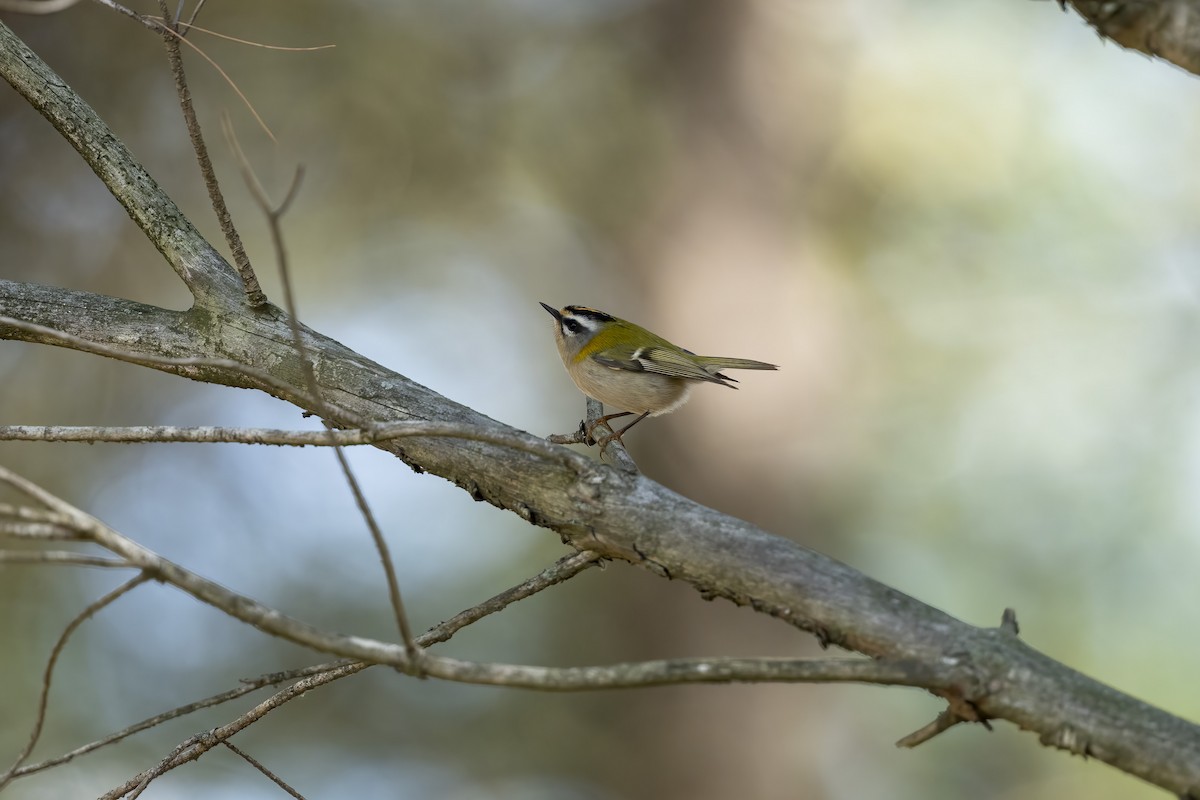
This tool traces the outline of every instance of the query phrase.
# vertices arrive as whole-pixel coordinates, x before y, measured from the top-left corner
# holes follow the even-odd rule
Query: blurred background
[[[1200,374],[1196,360],[1200,193],[1189,169],[1200,130],[1197,78],[1104,43],[1051,2],[871,0],[463,0],[343,3],[209,1],[198,24],[245,40],[334,50],[280,53],[194,34],[189,38],[228,72],[277,136],[273,144],[212,67],[188,52],[193,93],[230,202],[269,296],[280,297],[269,240],[219,134],[219,113],[228,111],[263,180],[280,198],[298,161],[308,168],[303,191],[284,223],[304,321],[377,361],[504,422],[540,435],[573,430],[585,404],[562,370],[542,302],[592,305],[645,325],[693,351],[777,362],[779,373],[742,373],[739,393],[701,387],[681,412],[639,426],[629,444],[644,472],[675,490],[829,554],[975,625],[996,625],[1005,606],[1016,607],[1026,641],[1088,674],[1189,719],[1200,719],[1200,649],[1195,648],[1200,554]],[[911,752],[892,745],[942,710],[923,692],[848,686],[717,686],[558,696],[410,680],[376,668],[290,703],[234,740],[310,798],[1143,798],[1162,793],[1103,765],[1049,751],[1010,725],[960,727]],[[166,556],[261,601],[335,630],[393,638],[381,570],[330,452],[201,445],[1,445],[0,461]],[[37,761],[258,674],[322,660],[244,628],[167,588],[146,585],[83,626],[62,656]],[[812,639],[775,621],[617,563],[535,597],[464,632],[441,651],[465,658],[565,665],[690,655],[817,655]],[[190,296],[84,164],[8,86],[0,87],[0,275],[185,308]],[[423,629],[531,575],[568,551],[553,537],[380,453],[360,448],[351,455],[391,541],[414,624]],[[223,247],[189,148],[159,39],[133,22],[88,2],[53,17],[3,16],[104,117],[208,236]],[[206,386],[73,352],[0,342],[0,418],[4,423],[309,425],[293,407],[250,392]],[[45,659],[67,620],[126,576],[71,567],[0,566],[0,760],[5,766],[26,741]],[[258,695],[171,724],[9,787],[12,798],[94,797],[161,759],[179,742],[251,708]],[[154,783],[145,798],[282,796],[232,753],[216,751]]]

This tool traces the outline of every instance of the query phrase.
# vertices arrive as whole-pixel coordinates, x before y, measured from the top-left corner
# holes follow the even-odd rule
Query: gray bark
[[[647,478],[599,465],[587,468],[521,448],[443,437],[385,442],[378,445],[414,468],[452,481],[475,500],[485,501],[559,534],[568,544],[640,565],[661,576],[686,581],[708,597],[723,597],[818,635],[822,641],[880,659],[921,665],[922,687],[945,699],[961,716],[1006,720],[1038,734],[1043,743],[1095,758],[1184,796],[1200,797],[1200,728],[1089,678],[1027,646],[1006,627],[976,628],[883,584],[842,563],[681,496]],[[83,292],[0,280],[0,316],[45,327],[140,356],[234,360],[271,379],[221,364],[161,365],[157,368],[196,380],[265,391],[313,411],[285,314],[276,307],[249,308],[236,273],[201,236],[86,104],[0,22],[0,71],[80,152],[193,292],[195,306],[180,312]],[[351,415],[377,421],[428,420],[473,426],[490,436],[534,438],[450,400],[362,356],[321,333],[305,328],[303,335],[326,401]],[[0,320],[0,337],[62,346],[62,339]]]

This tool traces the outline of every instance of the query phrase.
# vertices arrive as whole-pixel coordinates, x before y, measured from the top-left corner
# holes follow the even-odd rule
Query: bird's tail
[[[712,374],[724,369],[775,370],[779,369],[776,365],[748,359],[717,357],[699,357],[706,371]]]

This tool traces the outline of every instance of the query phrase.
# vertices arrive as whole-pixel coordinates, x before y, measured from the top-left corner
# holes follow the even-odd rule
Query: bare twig
[[[429,666],[452,661],[461,668],[453,678],[448,674],[438,676],[467,682],[555,691],[570,691],[643,687],[683,683],[721,683],[759,681],[782,682],[847,682],[913,686],[921,685],[931,677],[921,664],[889,663],[856,658],[817,660],[765,658],[759,659],[684,659],[574,668],[527,667],[511,665],[483,665],[427,657]],[[349,664],[330,672],[304,679],[278,693],[232,722],[184,742],[154,768],[138,775],[103,796],[115,800],[169,770],[193,760],[286,702],[328,682],[366,668],[366,664]]]
[[[28,441],[138,443],[230,443],[293,446],[339,446],[371,445],[396,438],[430,437],[450,437],[508,447],[562,463],[578,472],[588,471],[593,464],[591,460],[568,449],[551,445],[545,440],[533,436],[498,434],[460,423],[411,421],[375,424],[367,429],[340,429],[321,431],[301,431],[255,428],[148,426],[109,427],[105,426],[0,426],[0,441]]]
[[[223,115],[222,122],[224,131],[237,160],[247,185],[267,220],[276,255],[293,344],[299,358],[304,381],[310,395],[321,409],[324,403],[301,331],[284,238],[282,234],[281,220],[298,193],[304,175],[302,166],[298,167],[283,201],[276,206],[272,204],[238,142],[228,117]],[[412,668],[420,671],[421,651],[415,642],[405,609],[395,569],[386,540],[378,523],[341,447],[333,442],[334,452],[361,515],[368,528],[384,571],[391,606]],[[326,419],[323,423],[332,434],[332,424]]]
[[[94,0],[99,4],[109,8],[140,23],[151,30],[158,30],[158,26],[151,18],[134,11],[113,0]]]
[[[514,587],[505,591],[482,603],[464,611],[430,629],[421,639],[423,646],[448,640],[455,632],[518,601],[571,578],[590,567],[600,563],[600,554],[584,550],[565,557],[537,575]]]
[[[234,735],[285,703],[331,681],[359,672],[372,665],[362,662],[355,662],[336,667],[302,679],[257,705],[228,724],[186,740],[175,748],[156,766],[137,775],[104,795],[101,800],[120,798],[131,792],[142,789],[152,780],[181,765],[195,760],[211,749]]]
[[[168,721],[202,709],[225,703],[268,686],[291,681],[298,681],[234,720],[221,730],[239,731],[252,724],[273,709],[320,686],[357,673],[374,665],[363,661],[343,661],[268,674],[246,682],[243,686],[159,714],[57,757],[19,768],[13,777],[22,777],[50,768]],[[598,554],[584,551],[563,558],[537,575],[431,628],[418,638],[418,644],[423,647],[446,641],[461,629],[518,601],[570,578],[598,562]]]
[[[174,719],[245,696],[266,687],[312,675],[332,672],[347,662],[340,664],[325,664],[261,676],[238,687],[170,710],[147,718],[98,740],[89,743],[50,759],[20,767],[14,774],[14,778],[24,777],[59,765]]]
[[[103,796],[100,800],[106,800],[111,797],[119,797],[129,793],[130,800],[136,800],[145,790],[154,779],[165,772],[164,765],[170,762],[181,754],[193,741],[210,739],[210,735],[201,733],[195,736],[176,747],[160,764],[158,768],[147,771],[138,776],[139,780],[119,795],[111,792]]]
[[[327,633],[205,579],[164,558],[113,530],[103,523],[6,468],[0,466],[0,480],[27,494],[51,509],[71,517],[71,526],[86,538],[119,555],[156,578],[179,588],[196,598],[265,632],[323,652],[387,664],[409,672],[415,667],[407,657],[407,649],[385,643],[358,637]]]
[[[243,39],[188,23],[180,22],[177,24],[187,29],[180,35],[186,35],[186,33],[195,30],[210,36],[237,43],[274,51],[291,52],[308,52],[335,48],[336,44],[329,44],[305,47],[273,45],[251,40]],[[74,3],[79,0],[70,0]]]
[[[903,737],[896,742],[896,746],[902,748],[913,748],[933,738],[958,724],[967,720],[950,710],[946,708],[934,720],[921,728]]]
[[[52,523],[20,522],[0,522],[0,537],[22,540],[53,541],[82,541],[88,538],[77,530],[64,525]]]
[[[938,687],[940,672],[917,663],[853,659],[819,661],[788,659],[689,659],[593,667],[559,668],[466,661],[422,653],[422,674],[453,681],[553,691],[574,691],[691,682],[844,680]],[[196,598],[267,633],[319,651],[395,667],[407,672],[416,672],[409,648],[363,637],[326,632],[208,580],[156,554],[10,470],[0,466],[0,482],[6,482],[52,509],[72,517],[72,525],[96,543],[128,560],[151,577],[175,586]],[[559,568],[573,570],[579,563],[570,560]]]
[[[246,761],[267,777],[287,793],[291,796],[300,800],[304,800],[303,796],[259,762],[248,754],[237,747],[227,740],[223,740],[223,745]]]
[[[724,683],[744,681],[813,682],[859,682],[915,686],[929,678],[920,664],[887,664],[867,659],[804,660],[800,659],[719,659],[686,659],[576,668],[508,667],[516,672],[504,674],[491,668],[505,665],[490,665],[475,676],[488,676],[483,680],[468,679],[469,662],[457,662],[465,668],[460,676],[468,682],[562,691],[640,687],[691,682]],[[171,769],[193,760],[283,704],[321,685],[362,670],[370,665],[355,663],[304,679],[281,691],[232,722],[184,742],[154,768],[138,775],[106,794],[104,798],[118,798]],[[527,679],[528,683],[513,682]]]
[[[70,90],[67,83],[5,26],[0,22],[0,74],[48,120],[81,155],[152,243],[157,247],[200,305],[229,305],[232,297],[240,296],[243,290],[239,276],[208,243],[90,106]],[[109,0],[98,1],[148,25],[140,16]]]
[[[64,551],[10,551],[0,550],[0,564],[6,563],[15,564],[43,564],[84,566],[108,568],[136,568],[124,560]]]
[[[159,0],[158,4],[164,21],[162,25],[163,38],[185,123],[209,196],[210,201],[233,257],[235,266],[243,282],[247,301],[251,307],[260,307],[267,302],[226,204],[205,143],[192,101],[184,70],[180,45],[183,36],[173,26],[165,21],[171,18],[165,0]]]
[[[836,562],[749,524],[687,500],[644,478],[610,482],[584,502],[561,497],[561,471],[524,460],[521,471],[511,469],[511,454],[430,442],[414,445],[404,456],[416,466],[461,483],[487,486],[486,499],[502,508],[536,510],[538,522],[577,542],[583,530],[598,551],[674,575],[712,595],[728,597],[806,629],[819,631],[830,641],[880,658],[917,657],[942,665],[948,643],[971,656],[954,667],[961,678],[987,690],[975,699],[983,711],[1039,734],[1047,745],[1069,741],[1081,751],[1186,797],[1200,787],[1200,726],[1140,702],[1074,671],[996,629],[971,626]],[[114,135],[0,24],[1,72],[84,156],[183,278],[213,296],[237,296],[242,290],[236,275],[208,252],[203,241],[144,172],[132,170]],[[364,359],[348,363],[335,382],[344,399],[365,416],[382,407],[400,415],[415,407],[453,419],[471,419],[473,413]],[[257,340],[241,349],[229,349],[243,340],[220,333],[221,325],[190,335],[197,352],[246,353],[259,364],[281,355],[275,321],[244,314],[231,322]],[[85,296],[80,292],[33,290],[9,283],[8,307],[43,321],[62,318],[61,309],[50,305],[22,307],[16,298],[37,294],[52,301]],[[112,324],[93,308],[79,307],[79,323],[114,342],[137,324]],[[331,354],[347,354],[328,338],[311,331],[312,348]],[[214,371],[208,376],[227,383],[231,376]],[[131,342],[130,346],[151,349],[159,343]],[[163,332],[174,342],[187,341],[181,334]],[[100,308],[120,307],[100,297]],[[367,385],[372,392],[352,396]]]
[[[197,759],[205,753],[284,704],[320,686],[361,671],[373,665],[361,661],[341,665],[304,678],[271,696],[231,722],[181,743],[156,766],[137,775],[104,795],[100,800],[120,798],[173,769]]]
[[[935,720],[918,730],[902,738],[896,743],[898,747],[913,748],[947,730],[961,722],[973,722],[982,724],[988,731],[993,729],[986,716],[981,713],[977,706],[958,691],[950,692],[939,692],[947,699],[948,706]]]
[[[343,429],[330,432],[323,430],[293,430],[254,428],[150,426],[107,427],[103,426],[14,426],[0,426],[0,441],[28,441],[94,443],[98,442],[136,444],[151,443],[230,443],[293,446],[367,445],[379,440],[375,432],[356,429]]]
[[[57,525],[67,525],[71,521],[68,516],[44,509],[34,508],[27,506],[16,506],[5,503],[0,503],[0,517],[10,517],[26,521]]]
[[[272,141],[276,141],[274,134],[242,90],[227,72],[201,49],[186,39],[187,30],[180,32],[174,29],[161,18],[150,15],[143,15],[113,0],[94,0],[99,4],[109,8],[141,24],[145,27],[163,36],[174,34],[180,42],[186,44],[212,67],[239,98],[264,132]],[[190,29],[203,4],[200,2],[189,23],[178,23]],[[34,0],[10,0],[14,2],[30,2]],[[292,49],[290,48],[278,48],[262,45],[271,49]],[[220,38],[220,34],[208,32]],[[197,27],[196,30],[205,30]]]
[[[419,673],[422,654],[414,639],[404,606],[395,569],[386,540],[374,515],[341,447],[334,445],[334,451],[361,514],[369,530],[384,570],[390,601],[402,640],[406,649],[410,667]]]
[[[206,0],[198,0],[195,8],[191,16],[185,26],[190,29],[194,27],[194,23],[205,6]],[[181,0],[180,10],[182,10],[183,4]]]
[[[720,657],[647,661],[583,667],[548,667],[462,661],[440,657],[428,674],[450,681],[548,691],[567,692],[634,688],[691,683],[771,682],[792,683],[836,683],[845,682],[905,686],[924,686],[939,679],[926,665],[915,662],[887,662],[861,658],[818,659],[760,658],[729,658]]]
[[[118,598],[151,579],[150,575],[143,572],[103,596],[89,605],[67,625],[52,649],[43,674],[42,686],[33,728],[26,744],[14,762],[4,773],[0,774],[0,791],[13,779],[15,772],[26,760],[39,739],[44,726],[49,693],[56,663],[70,637],[81,624]]]

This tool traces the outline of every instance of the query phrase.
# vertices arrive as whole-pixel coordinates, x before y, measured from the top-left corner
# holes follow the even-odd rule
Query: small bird
[[[590,444],[595,427],[612,419],[637,414],[637,418],[605,441],[618,440],[646,416],[657,416],[676,410],[686,402],[695,383],[709,382],[735,389],[736,380],[721,373],[723,369],[777,370],[778,366],[754,360],[696,355],[637,325],[589,307],[570,305],[558,310],[545,303],[540,303],[555,319],[555,338],[560,355],[568,373],[579,389],[605,406],[621,410],[598,419],[586,430]]]

